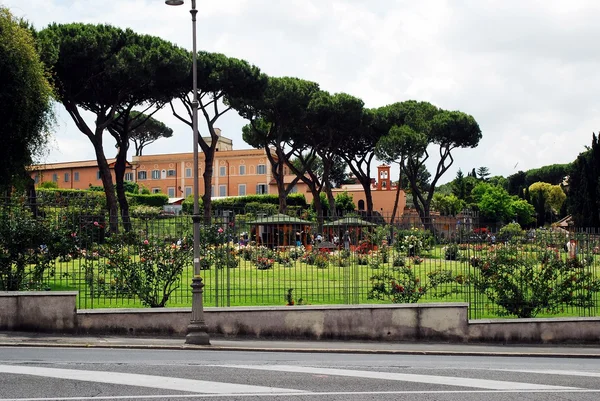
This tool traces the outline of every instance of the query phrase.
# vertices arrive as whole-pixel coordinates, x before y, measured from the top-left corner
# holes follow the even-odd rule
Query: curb
[[[22,343],[6,342],[0,342],[0,347],[54,348],[111,349],[149,350],[222,351],[288,353],[320,353],[343,354],[384,355],[408,355],[431,356],[477,356],[500,357],[522,357],[555,358],[600,359],[600,353],[579,354],[575,353],[539,353],[531,352],[457,351],[431,350],[389,350],[367,349],[319,348],[276,348],[254,347],[209,346],[182,345],[178,346],[172,345],[154,345],[142,344],[136,345],[128,344],[70,343],[55,343],[33,342]]]

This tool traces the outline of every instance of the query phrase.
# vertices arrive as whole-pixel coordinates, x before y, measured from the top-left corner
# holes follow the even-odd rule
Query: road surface
[[[225,351],[40,348],[0,347],[0,400],[128,400],[288,400],[292,401],[343,400],[473,401],[478,400],[600,400],[600,359],[509,357],[389,355]]]

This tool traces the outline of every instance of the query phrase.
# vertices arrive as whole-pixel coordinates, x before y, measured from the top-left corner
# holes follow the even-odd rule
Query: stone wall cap
[[[287,312],[296,311],[351,310],[395,309],[412,309],[467,308],[469,303],[425,303],[421,304],[370,304],[348,305],[307,305],[285,306],[259,306],[237,307],[210,307],[204,308],[204,313],[227,312]],[[77,314],[119,314],[138,313],[142,314],[163,313],[190,313],[192,308],[122,308],[88,309],[78,310]]]
[[[77,296],[79,291],[0,291],[0,297],[18,297],[29,296],[33,297],[44,296]]]
[[[571,322],[600,322],[600,317],[558,317],[554,318],[521,318],[499,319],[483,319],[469,320],[469,325],[482,324],[517,324],[540,323],[548,323],[559,324]]]

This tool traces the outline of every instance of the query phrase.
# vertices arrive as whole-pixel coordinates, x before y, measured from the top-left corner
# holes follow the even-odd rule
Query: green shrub
[[[394,303],[416,303],[424,296],[429,293],[434,297],[441,298],[449,295],[458,293],[462,290],[458,283],[457,277],[449,270],[441,270],[428,273],[426,277],[425,284],[421,282],[420,278],[416,276],[415,271],[409,267],[405,266],[398,269],[393,274],[386,272],[374,275],[370,278],[372,287],[368,294],[368,299],[384,300],[388,300]],[[444,285],[442,289],[437,288]]]
[[[404,256],[399,255],[395,255],[392,262],[392,266],[395,267],[401,267],[405,266],[405,261]]]
[[[489,301],[501,308],[493,312],[503,316],[513,315],[522,318],[530,318],[542,313],[560,313],[563,307],[570,306],[585,308],[593,308],[596,304],[596,294],[600,289],[600,282],[590,271],[581,268],[582,264],[576,258],[563,260],[557,250],[547,251],[537,257],[520,251],[514,245],[499,247],[495,252],[472,262],[472,266],[476,267],[476,272],[469,277],[476,290],[486,296]]]
[[[167,243],[160,239],[150,237],[134,247],[127,245],[127,240],[115,233],[101,248],[101,255],[107,259],[106,269],[114,274],[118,282],[124,283],[130,292],[136,295],[145,306],[154,307],[164,307],[173,291],[179,287],[183,270],[192,260],[192,250],[191,241],[186,238],[183,239],[181,245]],[[131,258],[131,252],[136,256]]]
[[[162,207],[168,203],[168,196],[165,194],[145,194],[127,194],[127,198],[130,205],[141,205],[157,207]]]
[[[41,189],[58,189],[58,185],[56,182],[52,181],[45,181],[41,183],[40,182],[39,187]]]
[[[145,219],[156,217],[160,215],[162,209],[158,207],[149,206],[145,205],[137,205],[130,208],[130,216],[138,218],[147,218]]]
[[[447,245],[444,249],[444,256],[445,260],[449,260],[451,261],[458,260],[459,258],[460,253],[457,244],[452,243],[452,244]]]
[[[502,227],[498,233],[498,235],[502,240],[514,242],[514,243],[519,242],[525,239],[525,231],[521,227],[519,223],[513,222],[515,223],[510,223]]]
[[[59,257],[65,257],[76,252],[77,239],[64,220],[37,218],[21,205],[5,206],[0,212],[0,291],[10,291],[42,289],[44,273],[49,270],[53,276],[55,267],[54,260]]]

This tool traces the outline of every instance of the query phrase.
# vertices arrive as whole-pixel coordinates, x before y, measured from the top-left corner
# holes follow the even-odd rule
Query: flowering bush
[[[421,280],[409,266],[398,268],[393,274],[386,272],[372,276],[371,281],[372,287],[368,294],[368,299],[389,300],[394,303],[416,303],[421,298],[429,293],[433,296],[439,298],[458,293],[462,290],[460,283],[450,270],[446,270],[434,271],[427,274],[424,284]],[[443,288],[437,289],[444,284]]]
[[[162,240],[155,238],[143,239],[139,244],[132,246],[127,245],[123,235],[113,234],[100,249],[100,254],[108,260],[105,266],[106,271],[112,272],[115,281],[124,284],[130,292],[138,296],[143,305],[154,307],[164,307],[173,291],[179,287],[180,279],[183,269],[192,262],[191,247],[187,238],[183,239],[179,245],[172,243],[166,243]],[[133,258],[129,252],[134,252]]]
[[[271,259],[264,257],[260,257],[260,256],[255,260],[255,264],[258,270],[265,270],[272,269],[274,265],[275,261]]]
[[[232,246],[226,245],[222,245],[216,247],[213,251],[213,259],[215,267],[219,269],[228,268],[238,268],[239,262],[235,255],[235,250]]]
[[[367,255],[363,255],[359,254],[357,256],[357,264],[360,265],[368,265],[369,261],[369,259]]]
[[[399,255],[395,255],[393,259],[392,266],[395,267],[401,267],[405,266],[405,260],[403,256]]]
[[[444,253],[445,260],[457,260],[459,257],[459,249],[457,244],[450,244],[443,249]]]
[[[420,255],[423,250],[430,249],[433,241],[433,237],[430,231],[416,228],[398,231],[394,245],[397,251],[406,253],[407,256],[415,256]]]
[[[418,256],[413,256],[415,257],[410,258],[413,264],[415,265],[419,265],[423,263],[424,261],[424,259]]]
[[[43,288],[43,278],[45,271],[54,274],[55,258],[76,253],[76,237],[61,218],[57,221],[50,218],[36,218],[24,207],[19,205],[14,207],[6,207],[0,211],[0,291],[32,290]]]
[[[501,308],[495,313],[505,316],[512,315],[522,318],[534,317],[540,313],[559,313],[564,306],[573,306],[585,308],[591,308],[595,306],[596,292],[600,291],[600,282],[587,270],[581,269],[582,265],[576,258],[563,260],[557,250],[550,248],[541,254],[537,258],[526,253],[520,253],[515,246],[498,247],[495,252],[481,259],[477,264],[478,270],[469,278],[476,290],[485,295],[489,300]]]
[[[294,247],[289,249],[288,254],[288,255],[291,259],[296,260],[302,257],[306,251],[303,245],[300,246]]]

